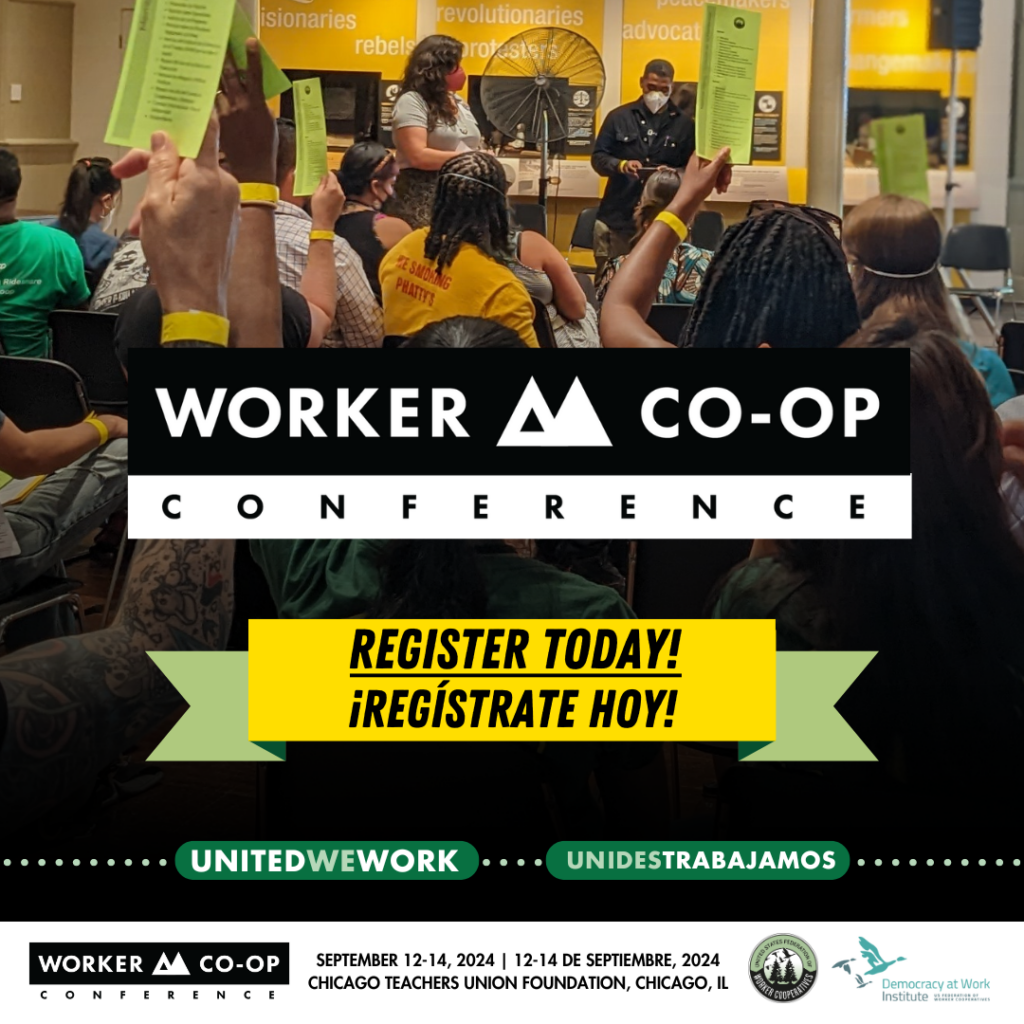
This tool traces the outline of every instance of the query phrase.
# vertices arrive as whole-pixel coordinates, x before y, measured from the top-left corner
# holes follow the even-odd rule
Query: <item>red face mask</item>
[[[457,92],[461,90],[465,84],[467,75],[460,65],[455,70],[446,76],[446,85],[450,92]]]

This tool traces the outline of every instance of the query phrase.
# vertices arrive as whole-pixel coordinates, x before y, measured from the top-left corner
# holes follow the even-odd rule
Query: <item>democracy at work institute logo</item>
[[[804,940],[789,934],[775,934],[760,942],[751,955],[748,967],[753,985],[760,994],[773,1001],[790,1002],[804,996],[812,987],[818,972],[818,963],[815,953]]]

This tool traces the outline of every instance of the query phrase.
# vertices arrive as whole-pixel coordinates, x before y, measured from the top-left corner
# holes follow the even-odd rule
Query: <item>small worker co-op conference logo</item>
[[[29,943],[29,984],[34,985],[90,985],[148,985],[159,984],[276,986],[289,984],[289,943],[181,943],[174,945],[155,943],[59,942],[55,943]]]
[[[813,986],[818,972],[818,962],[815,953],[805,941],[798,937],[788,934],[775,934],[760,942],[751,955],[748,967],[751,980],[756,990],[764,997],[777,1002],[791,1002],[807,994]]]

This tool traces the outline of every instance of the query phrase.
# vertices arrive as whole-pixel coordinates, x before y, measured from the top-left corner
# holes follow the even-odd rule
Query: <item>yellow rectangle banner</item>
[[[249,624],[249,741],[256,741],[588,741],[773,741],[776,737],[776,670],[775,625],[773,620],[251,620]]]

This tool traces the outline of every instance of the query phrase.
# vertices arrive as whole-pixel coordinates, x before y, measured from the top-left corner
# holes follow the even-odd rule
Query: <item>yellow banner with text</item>
[[[623,0],[622,101],[627,102],[639,95],[639,84],[645,64],[652,59],[665,59],[674,66],[676,81],[696,82],[698,78],[704,0]],[[789,20],[790,0],[715,0],[721,5],[736,9],[738,14],[747,9],[761,13],[760,56],[755,83],[758,90],[784,91],[787,87],[789,44]]]
[[[776,689],[775,628],[771,620],[392,620],[251,620],[249,626],[249,741],[428,740],[748,740],[769,741],[775,739]]]
[[[583,36],[600,52],[603,47],[604,1],[599,0],[530,0],[524,5],[490,0],[439,0],[437,7],[436,32],[455,37],[464,44],[463,66],[467,74],[482,74],[488,61],[498,47],[520,33],[536,28],[564,29]]]
[[[260,39],[279,66],[288,69],[380,72],[384,80],[401,78],[408,55],[417,42],[417,0],[391,0],[385,10],[372,0],[349,0],[345,4],[334,0],[306,0],[300,5],[291,0],[270,0],[260,4]]]

